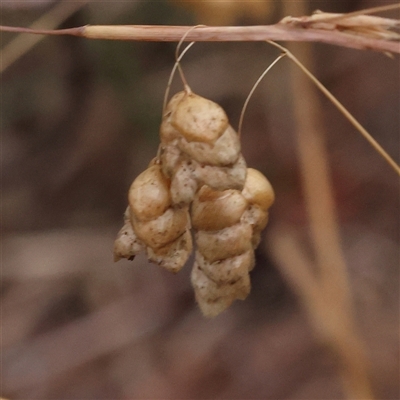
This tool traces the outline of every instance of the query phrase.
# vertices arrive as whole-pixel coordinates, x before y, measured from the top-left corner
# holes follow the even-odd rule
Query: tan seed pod
[[[260,209],[267,210],[273,204],[275,197],[274,191],[270,183],[267,179],[262,173],[257,170],[252,168],[247,168],[247,174],[246,181],[242,192],[243,196],[252,204],[256,204],[262,208]]]
[[[221,167],[202,165],[195,161],[190,159],[183,155],[181,158],[176,158],[172,161],[174,164],[174,171],[169,170],[165,171],[171,173],[171,184],[170,188],[172,204],[188,204],[192,202],[199,187],[206,185],[215,190],[235,189],[242,190],[245,181],[246,173],[246,165],[241,155],[237,163],[230,167]]]
[[[192,205],[191,211],[193,227],[197,230],[195,237],[197,246],[195,263],[192,273],[192,282],[200,308],[205,315],[214,316],[225,309],[236,299],[244,299],[250,291],[249,271],[254,267],[254,249],[259,244],[261,231],[265,226],[268,220],[268,209],[273,201],[273,191],[267,179],[256,170],[248,169],[245,183],[242,191],[236,190],[214,190],[207,186],[203,186],[196,195]]]
[[[161,125],[160,130],[160,137],[162,143],[168,143],[178,138],[180,135],[179,131],[171,124],[171,117],[172,113],[177,107],[180,102],[186,95],[186,91],[181,91],[174,95],[170,100],[167,105],[163,116]]]
[[[169,189],[170,182],[161,171],[161,167],[158,165],[153,165],[140,174],[134,181],[130,187],[128,196],[130,208],[136,219],[142,221],[147,221],[159,216],[165,212],[171,204],[171,201]]]
[[[241,220],[243,222],[250,224],[254,230],[258,231],[262,231],[266,226],[268,222],[269,213],[257,205],[254,204],[249,206],[247,210],[243,214]]]
[[[253,248],[256,248],[259,244],[261,236],[261,232],[267,224],[268,220],[268,209],[273,204],[275,196],[272,186],[265,176],[260,172],[252,168],[248,168],[247,177],[242,193],[249,203],[250,205],[242,217],[242,221],[250,224],[253,228],[253,233],[252,242]]]
[[[197,249],[208,262],[212,263],[216,261],[225,259],[244,253],[249,250],[252,250],[251,241],[253,233],[253,229],[249,224],[243,223],[237,223],[232,226],[216,231],[206,231],[202,230],[195,233],[195,240],[197,245]]]
[[[185,158],[177,146],[177,140],[175,143],[173,142],[167,145],[163,145],[161,149],[161,153],[160,157],[161,161],[161,168],[162,172],[166,177],[171,178],[181,162]]]
[[[171,113],[171,125],[176,128],[185,139],[189,141],[213,143],[221,136],[228,126],[228,119],[224,110],[217,104],[193,93],[186,93],[174,104],[170,105]],[[174,96],[182,96],[178,94]]]
[[[195,179],[194,172],[195,167],[193,162],[188,159],[182,159],[178,165],[173,175],[171,182],[170,191],[173,205],[189,205],[192,201],[198,189],[198,181]]]
[[[146,221],[140,221],[131,214],[131,220],[133,228],[138,237],[148,246],[154,249],[161,248],[179,237],[190,227],[188,208],[169,208],[160,216],[152,220]]]
[[[214,317],[230,306],[235,299],[239,299],[244,300],[250,292],[250,279],[248,273],[243,276],[233,284],[220,285],[209,279],[199,267],[197,263],[194,264],[191,275],[191,281],[194,289],[197,302],[203,314],[208,317]]]
[[[176,142],[181,151],[188,155],[191,158],[202,164],[218,166],[226,166],[234,164],[239,159],[241,147],[238,135],[232,127],[228,126],[223,134],[214,142],[209,143],[188,141],[183,137]]]
[[[180,133],[176,128],[172,126],[170,122],[170,118],[165,118],[164,120],[163,118],[160,128],[160,135],[161,143],[171,143],[173,142],[180,137]]]
[[[235,299],[245,299],[250,291],[249,271],[254,267],[254,249],[260,241],[260,233],[268,221],[268,209],[274,201],[274,192],[267,179],[260,172],[248,168],[242,155],[239,137],[230,125],[223,109],[215,103],[189,91],[183,91],[172,97],[165,110],[160,129],[161,142],[159,156],[151,162],[148,168],[134,180],[129,192],[129,206],[125,218],[125,225],[118,235],[114,250],[115,261],[122,257],[131,258],[144,248],[149,260],[172,272],[180,271],[192,252],[191,222],[196,231],[195,236],[197,247],[191,278],[197,301],[204,315],[215,316],[227,308]]]
[[[240,254],[225,259],[212,262],[209,261],[204,258],[200,251],[196,251],[196,261],[200,268],[207,277],[219,285],[230,285],[241,279],[244,276],[253,268],[254,262],[254,253],[250,244],[250,249]]]
[[[133,230],[130,220],[129,213],[129,206],[125,213],[124,225],[119,232],[115,241],[114,246],[114,262],[118,261],[123,258],[126,258],[131,260],[138,254],[145,249],[144,243],[139,240],[137,236]]]
[[[229,124],[225,113],[220,106],[193,93],[187,92],[180,92],[174,96],[168,104],[161,126],[160,135],[162,144],[161,157],[162,171],[171,181],[172,204],[189,204],[193,199],[193,192],[191,196],[189,191],[195,191],[203,185],[208,185],[216,190],[235,189],[242,190],[246,175],[246,164],[240,152],[240,143],[238,135]],[[184,164],[192,166],[188,171]],[[182,195],[177,194],[182,190]],[[191,190],[187,190],[188,186]]]
[[[248,206],[247,200],[243,197],[239,191],[235,190],[216,191],[204,185],[199,191],[193,202],[191,215],[192,217],[192,225],[197,230],[209,230],[216,231],[235,224],[240,221],[241,216]]]
[[[253,204],[245,211],[241,219],[241,222],[248,224],[252,226],[253,233],[252,238],[252,245],[254,249],[259,245],[261,236],[261,231],[266,227],[268,220],[269,215],[268,211],[264,211],[257,205]]]
[[[186,230],[180,237],[165,246],[158,249],[152,249],[151,247],[147,247],[147,254],[149,261],[153,262],[157,264],[171,272],[175,273],[179,271],[184,265],[189,257],[192,251],[192,239],[190,231]]]
[[[206,165],[201,165],[194,170],[194,174],[199,183],[206,185],[215,190],[235,189],[242,190],[245,182],[247,171],[247,167],[244,159],[241,155],[237,162],[231,166],[221,167]]]

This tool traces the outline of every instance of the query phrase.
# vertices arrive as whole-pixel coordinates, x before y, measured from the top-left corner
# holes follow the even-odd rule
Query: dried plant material
[[[185,208],[168,208],[163,214],[156,218],[148,221],[140,221],[135,214],[131,214],[131,222],[135,232],[140,239],[147,245],[155,249],[163,247],[179,237],[184,233],[187,228],[189,219],[188,218],[188,210]]]
[[[241,254],[212,262],[207,261],[200,252],[196,252],[196,262],[199,267],[209,279],[222,287],[224,286],[228,292],[227,288],[244,277],[248,276],[248,272],[254,267],[254,253],[252,249],[249,249]],[[230,289],[229,293],[233,294],[235,292]],[[250,283],[249,285],[249,293],[250,291]],[[240,296],[236,298],[241,298]]]
[[[224,110],[216,103],[195,94],[187,88],[172,97],[165,109],[160,129],[161,143],[158,156],[150,163],[149,167],[134,180],[129,191],[129,206],[125,216],[125,223],[115,242],[114,257],[117,262],[120,258],[133,259],[140,251],[145,250],[149,260],[172,272],[177,272],[183,267],[192,251],[191,227],[193,226],[197,246],[191,278],[198,304],[204,316],[213,317],[223,311],[236,299],[245,299],[251,290],[249,272],[254,266],[254,251],[260,240],[260,234],[268,220],[268,209],[274,201],[274,193],[268,180],[258,171],[248,168],[242,155],[239,136],[230,125]]]
[[[286,17],[280,22],[287,24],[298,24],[309,29],[318,29],[332,31],[340,31],[355,35],[373,38],[373,39],[394,40],[400,40],[400,34],[389,29],[395,29],[400,27],[400,21],[398,20],[369,15],[360,15],[329,13],[318,11],[313,14],[314,15],[296,18],[290,17]]]
[[[125,224],[118,236],[114,248],[114,258],[117,262],[121,258],[131,259],[142,250],[146,250],[149,260],[156,263],[172,272],[178,272],[184,265],[190,255],[192,248],[188,208],[172,206],[170,191],[170,180],[162,173],[161,166],[153,161],[150,166],[135,179],[130,188],[128,197],[129,205],[125,218]]]
[[[258,206],[264,211],[268,210],[274,202],[275,196],[273,189],[270,183],[267,179],[261,172],[257,170],[252,168],[247,168],[247,176],[243,190],[242,194],[246,200],[250,203]]]
[[[171,114],[171,123],[179,132],[184,138],[191,142],[201,142],[212,143],[221,136],[228,126],[228,119],[223,109],[217,104],[209,100],[190,92],[185,92],[185,96],[178,95],[180,99],[176,106]]]
[[[246,26],[226,26],[230,23],[209,23],[210,26],[199,26],[195,28],[188,26],[171,26],[125,25],[121,26],[91,25],[56,30],[5,26],[0,26],[0,31],[24,33],[43,35],[71,35],[89,39],[143,41],[179,41],[183,40],[192,42],[203,41],[306,41],[326,43],[355,49],[370,50],[392,53],[400,53],[400,43],[398,43],[398,34],[388,30],[400,24],[398,20],[374,17],[378,19],[354,18],[370,14],[400,8],[400,4],[391,4],[341,15],[339,20],[350,19],[350,31],[354,34],[349,34],[340,23],[330,25],[336,17],[326,13],[327,17],[308,16],[297,18],[287,17],[274,25]],[[11,46],[7,46],[8,60],[3,62],[7,67],[23,53]],[[257,6],[250,6],[250,2],[245,2],[244,14],[249,10],[254,10],[263,3],[268,10],[270,2],[262,2]],[[224,13],[213,13],[213,18],[224,18],[228,14]],[[327,24],[324,29],[314,23],[322,23],[324,20]],[[362,28],[367,26],[366,31]],[[227,3],[222,1],[221,5]]]
[[[218,190],[243,188],[246,174],[246,164],[241,154],[241,148],[238,135],[230,125],[224,110],[217,104],[190,91],[183,91],[174,95],[167,105],[160,129],[161,147],[161,161],[163,173],[171,179],[171,195],[173,204],[188,204],[192,201],[197,190],[204,184]]]
[[[195,236],[198,247],[202,249],[202,254],[207,261],[212,262],[230,257],[234,255],[238,255],[252,249],[251,242],[253,231],[250,224],[237,223],[237,224],[228,227],[217,231],[198,231]]]
[[[229,307],[235,299],[239,299],[244,300],[250,292],[250,279],[248,274],[243,275],[240,279],[233,283],[228,285],[219,285],[211,279],[202,271],[196,262],[192,270],[191,279],[195,292],[195,297],[204,316],[211,317],[215,317]]]
[[[133,260],[135,256],[145,249],[145,245],[139,240],[133,229],[130,218],[129,207],[128,207],[125,213],[124,220],[124,225],[119,232],[115,241],[114,246],[114,261],[116,262],[123,258],[126,258],[130,260]]]
[[[249,271],[254,267],[254,249],[258,245],[261,231],[266,225],[268,218],[267,211],[274,201],[274,193],[269,182],[260,172],[253,169],[248,169],[246,181],[242,191],[232,190],[216,191],[207,186],[203,186],[196,195],[192,204],[191,215],[193,227],[196,231],[195,240],[197,246],[194,265],[191,278],[198,304],[204,315],[212,317],[218,314],[228,307],[236,299],[244,299],[250,291]]]
[[[317,337],[334,352],[339,365],[345,394],[348,399],[373,399],[369,376],[367,356],[356,332],[352,306],[351,292],[345,260],[342,249],[331,181],[329,174],[327,147],[324,141],[323,126],[319,118],[321,114],[317,97],[306,77],[293,64],[290,69],[293,93],[302,93],[302,98],[294,98],[294,113],[296,121],[299,158],[303,180],[305,201],[310,220],[310,232],[313,239],[315,263],[310,262],[296,242],[287,232],[282,236],[277,235],[274,250],[279,256],[283,274],[287,277],[296,277],[293,287],[300,294],[300,299],[307,311]],[[308,46],[303,45],[296,48],[302,59],[311,66],[313,58],[311,50]],[[306,7],[304,2],[288,3],[288,9],[297,12],[303,12]],[[343,18],[330,17],[332,22],[340,23]],[[343,20],[355,18],[353,13]],[[305,104],[315,105],[312,111]],[[291,262],[294,255],[295,263]],[[287,264],[283,268],[281,264]]]
[[[246,163],[242,155],[240,155],[238,161],[231,166],[219,167],[204,165],[202,165],[194,170],[194,174],[197,180],[203,184],[205,184],[216,190],[233,189],[242,190],[246,177],[247,170],[246,169]]]
[[[374,149],[392,168],[400,176],[400,166],[394,160],[372,136],[353,116],[339,101],[305,66],[286,48],[274,42],[269,41],[267,42],[284,52],[308,77],[318,88],[332,103],[339,111],[357,130],[371,145]],[[395,43],[399,50],[396,52],[400,52],[400,43]],[[396,7],[400,9],[400,4]]]
[[[259,245],[262,230],[265,228],[268,222],[269,215],[268,211],[262,210],[259,206],[255,205],[250,205],[246,211],[242,216],[241,220],[251,225],[253,230],[252,240],[252,245],[254,249]]]
[[[171,203],[169,189],[169,182],[162,173],[158,165],[153,165],[140,174],[133,182],[129,190],[128,198],[131,211],[136,218],[140,221],[146,221],[151,220],[161,215],[170,207]]]
[[[206,186],[203,186],[194,200],[192,206],[192,215],[191,213],[193,227],[198,230],[219,230],[238,223],[248,204],[246,200],[239,191],[235,190],[216,191]]]
[[[186,158],[180,158],[177,163],[175,171],[170,173],[174,175],[173,176],[170,189],[171,193],[171,197],[174,204],[190,204],[192,201],[198,189],[199,185],[199,179],[197,179],[195,175],[196,163]]]
[[[147,246],[147,256],[149,260],[172,272],[177,272],[183,267],[186,262],[192,251],[192,239],[190,230],[186,229],[182,235],[172,242],[163,247],[155,249]]]
[[[204,164],[220,166],[225,166],[234,164],[239,158],[241,148],[238,135],[231,126],[227,126],[222,135],[213,142],[209,143],[205,143],[192,141],[193,142],[188,141],[184,138],[181,138],[178,145],[180,150],[198,162]]]

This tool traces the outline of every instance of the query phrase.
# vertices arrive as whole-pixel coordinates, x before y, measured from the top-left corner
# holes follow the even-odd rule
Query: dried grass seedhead
[[[128,194],[129,206],[125,218],[125,223],[115,242],[114,255],[116,261],[122,258],[132,259],[140,251],[146,251],[148,259],[173,272],[180,271],[192,251],[192,227],[197,245],[191,279],[197,301],[203,314],[209,317],[215,316],[227,308],[236,299],[244,299],[250,291],[249,271],[254,267],[254,248],[258,245],[261,229],[265,227],[268,217],[267,211],[274,199],[272,188],[260,172],[248,168],[242,154],[238,133],[230,125],[225,112],[219,105],[186,89],[174,95],[165,108],[160,129],[160,146],[158,156],[133,182]]]
[[[285,17],[280,23],[305,27],[309,29],[319,29],[327,31],[338,31],[362,37],[368,37],[373,39],[392,40],[400,40],[400,34],[392,30],[400,28],[400,21],[398,20],[371,15],[364,15],[357,13],[344,14],[332,13],[328,13],[320,11],[316,11],[313,15],[300,17],[296,18],[292,17]]]
[[[194,265],[191,278],[197,301],[204,315],[212,317],[227,308],[235,299],[244,299],[250,291],[250,284],[249,271],[254,267],[254,250],[259,243],[260,233],[268,219],[267,209],[272,205],[274,198],[272,187],[263,175],[254,169],[248,169],[245,184],[242,190],[232,190],[216,191],[204,185],[197,194],[192,204],[191,215],[197,245]]]

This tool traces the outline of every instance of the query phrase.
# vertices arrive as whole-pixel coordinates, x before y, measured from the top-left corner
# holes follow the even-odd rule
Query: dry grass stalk
[[[329,283],[324,279],[314,275],[313,270],[318,269],[308,258],[298,240],[290,229],[282,226],[269,232],[270,242],[270,247],[283,275],[298,296],[305,310],[318,340],[337,356],[340,374],[344,385],[344,390],[348,399],[358,399],[362,400],[373,399],[368,373],[368,363],[366,358],[364,346],[355,333],[354,325],[348,305],[341,301],[340,286],[334,281]],[[326,267],[336,268],[325,263]]]
[[[275,232],[272,241],[272,248],[284,275],[297,292],[302,303],[308,314],[317,337],[337,354],[347,399],[373,399],[369,380],[367,359],[362,342],[356,333],[351,293],[344,256],[341,247],[328,162],[328,155],[324,141],[324,131],[320,116],[319,104],[310,82],[297,66],[291,63],[291,73],[299,159],[301,169],[307,208],[310,220],[311,235],[316,259],[315,269],[302,251],[300,246],[290,233]],[[311,50],[306,44],[296,45],[296,51],[306,64],[311,64],[312,57]],[[303,11],[304,4],[299,1],[295,4],[287,2],[287,6],[293,13]]]
[[[256,26],[219,26],[199,27],[186,35],[185,41],[262,41],[269,40],[282,41],[321,42],[350,48],[375,50],[385,52],[400,53],[399,35],[390,30],[399,26],[398,20],[365,15],[371,10],[361,10],[358,15],[335,14],[319,13],[309,17],[294,18],[288,17],[274,25]],[[72,35],[92,39],[129,40],[136,41],[179,41],[190,30],[190,26],[157,26],[137,25],[113,26],[87,25],[74,28],[58,30],[31,29],[27,28],[0,26],[0,31],[52,35]],[[379,8],[379,11],[400,8],[399,3],[389,6]]]
[[[400,177],[400,167],[392,158],[372,136],[353,116],[339,101],[300,61],[286,48],[272,41],[267,42],[278,48],[299,67],[318,88],[331,102],[371,145],[375,150],[391,167]]]
[[[24,36],[19,35],[1,49],[1,54],[0,73],[4,72],[12,64],[30,50],[44,38],[40,36],[33,36],[28,38]],[[58,3],[48,12],[38,19],[31,25],[31,30],[40,29],[45,27],[54,29],[74,13],[85,5],[86,1],[80,2],[62,2]]]

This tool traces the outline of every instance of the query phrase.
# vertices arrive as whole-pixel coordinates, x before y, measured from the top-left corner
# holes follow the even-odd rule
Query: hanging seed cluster
[[[138,253],[145,251],[149,260],[174,273],[182,268],[193,251],[192,231],[195,243],[195,260],[191,276],[197,302],[204,315],[212,317],[226,309],[236,299],[245,299],[250,291],[249,271],[254,267],[254,250],[260,242],[260,234],[268,222],[268,210],[274,200],[274,192],[268,180],[258,171],[247,167],[242,155],[239,136],[230,125],[224,110],[215,103],[188,91],[183,91],[176,94],[166,107],[160,130],[161,142],[159,156],[150,163],[149,167],[136,178],[129,189],[129,205],[125,213],[124,225],[117,237],[114,248],[114,261],[124,258],[132,260]]]

